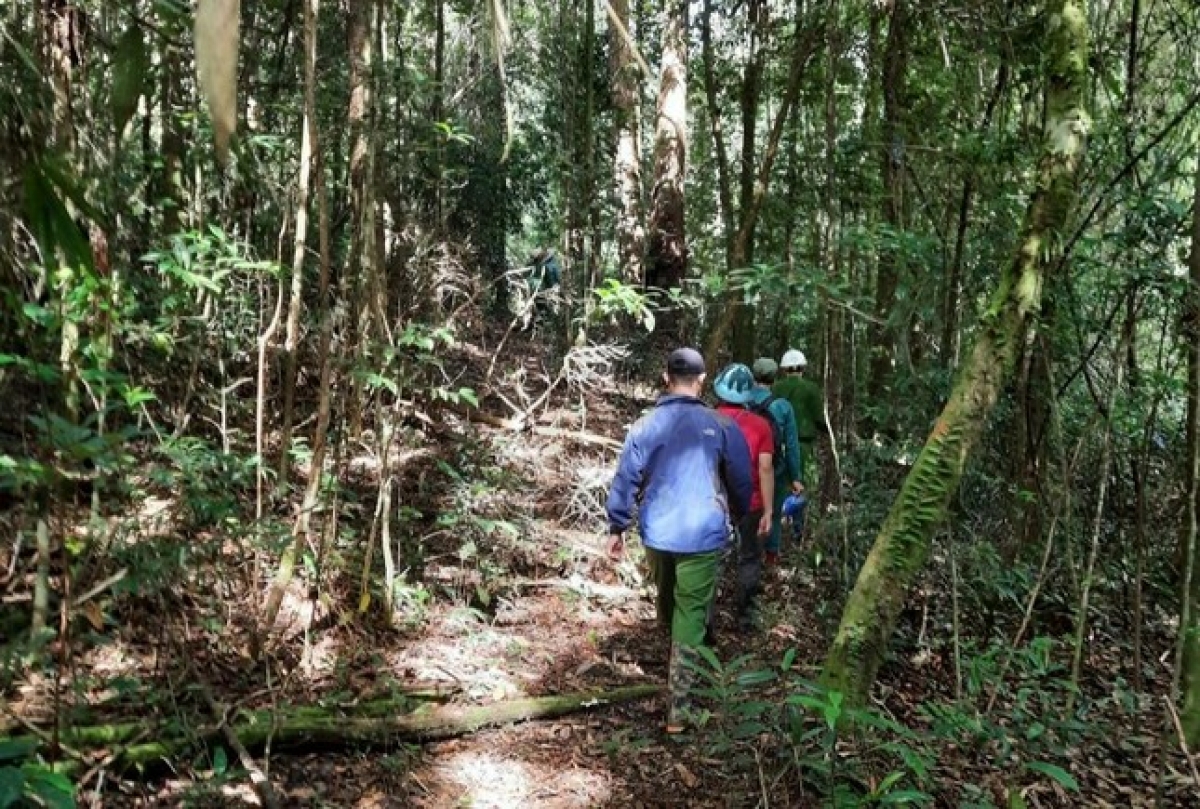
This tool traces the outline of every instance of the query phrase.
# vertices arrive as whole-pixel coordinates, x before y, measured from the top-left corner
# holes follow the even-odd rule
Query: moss
[[[958,373],[951,396],[891,508],[847,602],[839,629],[821,675],[826,686],[843,692],[849,704],[864,704],[912,581],[927,561],[933,537],[945,519],[951,498],[960,481],[965,465],[1015,360],[1015,350],[1031,318],[1038,312],[1045,275],[1075,195],[1076,176],[1084,151],[1088,120],[1082,106],[1087,50],[1087,19],[1078,1],[1062,0],[1053,19],[1048,67],[1047,137],[1034,192],[1014,261],[1006,267],[982,319],[975,344]]]

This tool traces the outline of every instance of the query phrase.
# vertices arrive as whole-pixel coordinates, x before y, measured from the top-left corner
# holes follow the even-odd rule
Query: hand
[[[797,495],[805,493],[805,487],[803,483],[799,481],[793,481],[792,486],[793,493],[797,494]]]
[[[612,534],[608,536],[607,553],[609,558],[614,561],[620,561],[624,553],[624,541],[622,535],[618,534]]]
[[[765,510],[759,522],[757,530],[757,535],[760,537],[766,536],[770,534],[772,522],[772,515],[769,510]]]

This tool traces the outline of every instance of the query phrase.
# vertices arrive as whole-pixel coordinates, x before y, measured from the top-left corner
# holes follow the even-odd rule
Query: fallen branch
[[[643,595],[638,589],[617,585],[609,585],[594,581],[578,576],[573,576],[569,579],[527,579],[515,582],[516,587],[531,588],[567,589],[587,597],[596,597],[609,601],[618,602],[638,599]]]
[[[1200,772],[1188,746],[1186,736],[1180,718],[1171,698],[1165,696],[1164,701],[1168,710],[1178,737],[1182,752],[1188,764],[1194,782],[1198,791],[1200,791]]]
[[[620,449],[623,445],[621,441],[599,434],[555,427],[532,425],[525,419],[506,419],[480,411],[472,411],[466,415],[470,421],[510,431],[520,432],[529,431],[536,435],[549,438],[556,438],[590,445],[610,447]]]
[[[228,709],[217,702],[208,687],[202,687],[203,696],[219,723],[219,727],[228,744],[237,755],[240,763],[250,776],[251,784],[267,809],[279,809],[280,804],[268,778],[241,742],[238,735],[228,722]]]
[[[124,579],[128,574],[128,568],[122,568],[121,570],[100,582],[91,588],[85,593],[74,600],[71,605],[72,609],[77,609],[93,598]]]

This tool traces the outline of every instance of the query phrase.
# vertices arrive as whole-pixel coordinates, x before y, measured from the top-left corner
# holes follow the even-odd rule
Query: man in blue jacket
[[[619,559],[624,549],[624,533],[631,527],[637,506],[641,536],[657,587],[657,612],[660,625],[670,630],[669,703],[667,731],[676,734],[684,729],[688,694],[695,677],[696,648],[704,642],[708,609],[714,595],[721,552],[729,536],[731,523],[735,523],[748,511],[753,489],[750,453],[746,441],[732,420],[711,410],[699,398],[705,379],[704,361],[697,351],[686,347],[670,353],[664,377],[668,392],[632,427],[626,439],[607,503],[610,556]]]

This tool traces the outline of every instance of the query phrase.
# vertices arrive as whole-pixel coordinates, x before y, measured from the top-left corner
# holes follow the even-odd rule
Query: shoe
[[[668,717],[666,722],[665,731],[668,735],[676,735],[684,732],[687,728],[687,722],[688,708],[686,702],[676,700],[672,699],[668,712]]]

